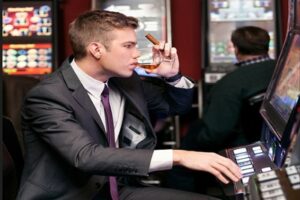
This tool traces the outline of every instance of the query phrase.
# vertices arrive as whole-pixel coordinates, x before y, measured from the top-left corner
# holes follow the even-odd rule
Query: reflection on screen
[[[270,102],[284,120],[287,121],[291,112],[297,101],[298,97],[300,93],[300,35],[295,35],[288,53],[282,72],[280,76],[273,94],[272,94]]]
[[[263,28],[267,30],[271,38],[269,46],[269,54],[271,58],[275,58],[275,35],[274,12],[275,8],[274,1],[270,0],[210,0],[209,7],[210,24],[209,25],[209,44],[210,60],[209,58],[211,64],[222,63],[232,63],[236,62],[233,46],[230,40],[231,34],[236,28],[243,26],[257,26]]]
[[[3,24],[2,33],[3,37],[7,37],[10,36],[14,37],[31,36],[47,36],[51,35],[52,31],[51,26],[52,26],[51,15],[51,7],[48,5],[37,5],[35,6],[26,5],[22,6],[15,6],[3,7],[2,14],[2,20]]]

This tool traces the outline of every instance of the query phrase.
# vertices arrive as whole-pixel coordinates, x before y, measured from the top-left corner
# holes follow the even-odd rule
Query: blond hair
[[[103,43],[107,49],[109,47],[109,43],[113,37],[109,34],[112,30],[116,29],[131,28],[136,29],[138,26],[138,21],[136,18],[127,16],[118,12],[105,11],[101,10],[93,10],[84,13],[78,17],[70,24],[69,29],[69,35],[72,48],[74,56],[78,59],[82,58],[86,56],[86,47],[90,42],[97,41]]]

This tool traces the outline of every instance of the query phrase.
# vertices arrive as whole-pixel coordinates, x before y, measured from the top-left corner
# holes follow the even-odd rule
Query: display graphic
[[[9,7],[5,8],[2,12],[3,27],[2,32],[3,37],[7,37],[10,36],[14,37],[23,36],[47,36],[51,35],[52,31],[51,24],[52,26],[51,11],[51,7],[47,5],[42,5],[40,6],[13,7]]]
[[[51,55],[52,51],[52,46],[49,42],[49,44],[17,44],[3,45],[2,56],[3,71],[8,74],[23,75],[38,74],[43,75],[41,74],[46,74],[51,72],[52,64],[52,59]]]
[[[38,76],[50,73],[53,71],[57,59],[56,52],[56,37],[55,30],[56,18],[55,1],[47,0],[38,0],[34,1],[4,1],[2,9],[2,36],[3,40],[2,47],[2,64],[3,72],[12,75],[19,75]]]

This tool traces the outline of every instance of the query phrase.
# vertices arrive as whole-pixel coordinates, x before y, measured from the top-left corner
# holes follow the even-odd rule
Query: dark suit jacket
[[[126,98],[124,118],[119,138],[120,149],[108,148],[108,142],[104,130],[103,124],[95,108],[86,91],[70,66],[70,58],[63,63],[62,67],[32,89],[26,97],[22,114],[24,135],[26,151],[25,163],[18,199],[91,199],[105,183],[107,175],[123,176],[122,184],[128,183],[127,176],[147,176],[150,162],[156,142],[156,137],[149,119],[149,112],[166,115],[178,113],[182,113],[190,108],[192,97],[192,89],[179,89],[166,84],[151,84],[142,82],[138,75],[134,73],[130,78],[111,78],[109,84],[120,92]],[[131,141],[133,137],[136,142]]]

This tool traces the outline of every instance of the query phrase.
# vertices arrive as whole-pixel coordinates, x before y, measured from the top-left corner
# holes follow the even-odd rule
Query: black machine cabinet
[[[239,27],[246,26],[257,26],[265,29],[268,31],[271,38],[269,49],[270,57],[277,58],[281,44],[280,43],[280,11],[278,3],[280,1],[272,0],[261,0],[257,1],[251,0],[208,0],[203,2],[203,17],[202,17],[205,28],[203,28],[203,49],[205,50],[203,53],[204,62],[202,66],[204,73],[204,86],[207,85],[213,84],[229,72],[234,70],[235,68],[233,64],[236,62],[233,46],[230,40],[232,31]]]
[[[248,187],[246,188],[247,192],[246,198],[249,200],[300,200],[300,165],[293,165],[285,168],[273,170],[268,172],[256,174],[256,175],[251,177],[249,181]]]

